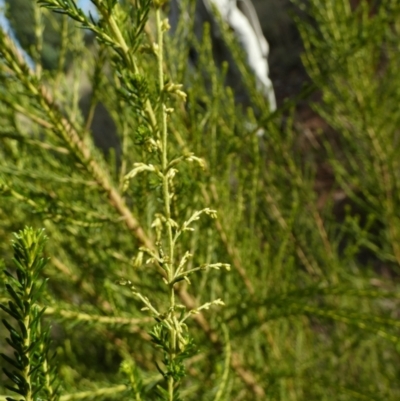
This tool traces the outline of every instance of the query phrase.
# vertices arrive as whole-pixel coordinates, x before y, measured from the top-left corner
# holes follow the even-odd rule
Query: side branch
[[[122,196],[113,185],[107,171],[103,169],[98,161],[94,157],[90,149],[81,138],[77,128],[63,115],[54,101],[50,91],[36,80],[36,76],[34,72],[26,63],[22,56],[9,37],[2,31],[0,35],[3,49],[0,52],[24,85],[31,95],[35,96],[38,100],[49,120],[54,131],[58,132],[76,157],[77,157],[98,184],[105,192],[111,204],[123,219],[127,227],[134,235],[141,244],[153,249],[153,244],[136,218],[131,212],[127,206]]]

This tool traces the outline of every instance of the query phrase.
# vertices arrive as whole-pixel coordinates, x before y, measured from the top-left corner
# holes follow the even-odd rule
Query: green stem
[[[163,188],[164,210],[166,219],[167,235],[168,274],[169,287],[170,307],[171,313],[174,314],[175,304],[175,292],[173,282],[175,273],[174,264],[174,248],[172,228],[170,220],[171,218],[170,197],[168,171],[168,144],[167,115],[166,106],[163,99],[164,82],[163,63],[163,30],[161,18],[161,10],[157,6],[156,13],[156,17],[158,44],[158,64],[159,86],[162,106],[161,111],[161,129],[162,151]],[[174,325],[171,325],[170,332],[170,336],[169,359],[170,363],[175,359],[176,353],[176,331]],[[174,380],[173,376],[169,376],[168,381],[168,388],[169,400],[172,401],[174,397]]]
[[[35,41],[34,56],[34,60],[36,64],[35,69],[37,78],[40,80],[42,73],[42,66],[41,57],[43,46],[43,30],[42,13],[40,9],[39,5],[35,4],[34,7],[34,23]]]
[[[97,8],[108,23],[110,29],[113,35],[115,40],[123,51],[125,61],[131,69],[135,74],[139,74],[139,70],[133,58],[133,57],[117,23],[112,15],[107,12],[105,8],[100,5],[102,4],[96,4]],[[153,129],[157,131],[157,122],[154,110],[149,99],[147,99],[145,103],[145,111],[148,116],[151,123]]]
[[[24,318],[24,322],[23,323],[26,328],[27,332],[26,336],[24,339],[24,349],[28,351],[26,351],[25,356],[30,363],[30,351],[28,350],[31,345],[31,311],[29,310],[27,314]],[[27,391],[25,398],[25,401],[33,401],[32,388],[31,377],[30,372],[31,366],[29,362],[24,368],[22,372],[23,377],[28,386]],[[32,289],[32,285],[25,288],[25,298],[29,304],[30,301],[30,294]]]

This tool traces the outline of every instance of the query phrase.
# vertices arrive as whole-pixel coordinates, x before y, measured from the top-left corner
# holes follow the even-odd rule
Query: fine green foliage
[[[45,283],[40,277],[47,261],[41,257],[46,239],[42,230],[36,232],[29,227],[16,235],[13,242],[14,256],[14,263],[16,267],[16,279],[7,269],[5,273],[8,277],[8,282],[5,286],[10,299],[7,305],[0,304],[0,306],[14,322],[12,326],[7,319],[3,319],[3,323],[9,332],[8,343],[14,351],[13,357],[0,353],[4,359],[13,369],[2,368],[4,372],[15,386],[6,386],[6,388],[20,395],[26,400],[35,400],[40,398],[48,400],[58,400],[56,388],[54,388],[55,372],[48,355],[50,342],[49,330],[41,327],[41,319],[44,312],[44,308],[39,307],[37,303],[43,291]],[[16,401],[13,397],[8,397],[7,401]]]
[[[10,382],[25,400],[157,400],[217,401],[264,400],[397,400],[399,396],[399,257],[398,136],[400,8],[395,0],[382,0],[373,7],[365,0],[352,9],[350,0],[299,1],[304,18],[297,20],[304,44],[303,62],[322,99],[313,107],[331,126],[323,132],[300,125],[289,101],[271,116],[266,99],[260,94],[231,32],[221,23],[221,35],[232,51],[251,105],[236,104],[234,90],[224,85],[228,65],[215,66],[208,27],[201,43],[195,39],[185,12],[173,37],[168,34],[168,2],[159,0],[93,0],[98,17],[85,15],[73,0],[18,1],[33,8],[33,28],[25,44],[24,32],[16,30],[16,38],[31,57],[28,61],[11,37],[0,30],[0,252],[9,273],[1,275],[0,297],[6,326],[0,328],[0,349],[7,362],[7,374],[0,376],[0,401],[10,397]],[[19,232],[14,241],[16,270],[25,272],[38,292],[26,292],[28,280],[12,271],[9,241],[13,232]],[[49,66],[41,55],[46,43],[54,43],[53,63]],[[44,227],[49,238],[46,248],[47,265],[43,259],[44,232],[21,227]],[[321,171],[330,171],[332,185],[320,182]],[[195,69],[187,60],[193,47],[198,55]],[[9,3],[10,22],[21,18]],[[50,20],[54,42],[45,35]],[[192,1],[182,1],[183,7],[192,8]]]

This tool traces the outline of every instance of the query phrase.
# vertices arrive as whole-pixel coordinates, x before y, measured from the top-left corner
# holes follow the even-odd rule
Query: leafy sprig
[[[43,258],[43,251],[47,238],[42,230],[35,231],[31,228],[26,228],[16,234],[13,242],[15,271],[16,277],[9,271],[4,271],[8,278],[6,288],[10,299],[7,304],[1,304],[0,307],[8,314],[8,319],[3,319],[3,323],[9,332],[7,342],[13,350],[13,357],[1,352],[2,358],[13,368],[3,368],[4,372],[13,384],[5,387],[21,396],[27,401],[42,399],[54,401],[58,399],[57,386],[55,386],[55,365],[49,354],[50,350],[50,335],[48,327],[43,327],[41,323],[45,308],[39,306],[38,301],[44,290],[46,281],[40,278],[48,259]],[[8,397],[7,401],[16,401],[13,397]]]

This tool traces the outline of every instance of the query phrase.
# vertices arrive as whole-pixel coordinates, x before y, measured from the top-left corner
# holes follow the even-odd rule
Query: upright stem
[[[42,78],[41,77],[42,71],[42,63],[41,56],[43,48],[43,28],[42,13],[40,9],[39,5],[35,4],[34,9],[34,22],[35,42],[34,57],[35,67],[35,71],[38,79]]]
[[[135,74],[139,74],[139,70],[137,66],[126,42],[119,28],[118,24],[115,20],[113,16],[107,12],[105,8],[100,5],[95,4],[100,12],[104,18],[108,23],[110,29],[114,35],[114,39],[119,45],[123,51],[124,56],[127,63]],[[151,123],[153,129],[157,130],[157,123],[155,115],[153,108],[149,99],[147,99],[145,103],[145,109]],[[161,42],[163,36],[161,30]],[[161,28],[161,21],[160,23],[160,30]],[[162,59],[162,53],[161,55],[161,61]],[[160,40],[160,37],[157,39]]]
[[[157,35],[158,45],[158,69],[160,97],[162,105],[161,110],[161,125],[162,157],[163,183],[163,189],[164,211],[166,219],[167,237],[167,254],[168,258],[167,263],[168,268],[167,270],[169,283],[173,282],[175,272],[174,263],[174,251],[173,236],[171,222],[169,182],[168,173],[168,143],[167,120],[167,112],[163,94],[164,88],[163,57],[163,28],[161,18],[161,12],[160,7],[157,7],[156,12]],[[169,359],[170,362],[174,360],[176,355],[176,334],[175,327],[172,325],[170,329],[170,336]],[[174,314],[175,304],[175,293],[173,284],[169,284],[170,308],[170,313]],[[168,388],[169,400],[172,401],[174,397],[174,380],[173,376],[169,376],[168,381]]]
[[[26,351],[25,356],[29,362],[31,359],[30,354],[29,348],[31,345],[31,310],[25,315],[23,323],[27,331],[26,336],[24,339],[24,347]],[[28,363],[24,368],[22,372],[22,376],[27,384],[27,392],[25,396],[25,401],[33,401],[32,390],[32,385],[30,371],[32,367],[30,363]],[[29,300],[32,289],[32,285],[25,288],[25,300]]]

